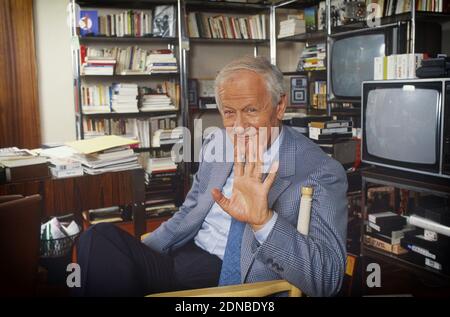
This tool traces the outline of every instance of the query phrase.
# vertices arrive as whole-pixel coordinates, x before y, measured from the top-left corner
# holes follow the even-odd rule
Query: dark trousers
[[[222,262],[217,256],[211,254],[196,246],[193,240],[189,243],[168,255],[157,253],[126,232],[111,224],[103,223],[91,227],[80,237],[77,245],[78,261],[81,271],[81,288],[74,288],[73,295],[78,296],[143,296],[152,293],[217,286],[219,279]]]

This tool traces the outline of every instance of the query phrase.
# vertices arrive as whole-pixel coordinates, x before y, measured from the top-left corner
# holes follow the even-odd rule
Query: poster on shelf
[[[171,5],[161,5],[155,7],[153,19],[153,35],[156,37],[175,37],[176,22],[175,11],[175,7]]]
[[[80,17],[78,25],[79,25],[80,31],[80,36],[98,35],[98,12],[95,10],[81,10],[80,13]]]

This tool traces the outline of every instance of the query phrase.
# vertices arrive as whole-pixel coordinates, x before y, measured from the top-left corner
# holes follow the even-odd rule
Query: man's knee
[[[79,239],[79,243],[77,244],[83,244],[83,242],[86,242],[99,236],[108,237],[113,237],[111,236],[118,234],[117,230],[119,230],[116,226],[110,223],[100,223],[89,227],[87,230],[82,233]]]

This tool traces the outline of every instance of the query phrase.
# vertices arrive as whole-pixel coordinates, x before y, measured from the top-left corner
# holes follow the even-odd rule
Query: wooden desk
[[[116,172],[112,172],[96,175],[85,175],[81,177],[77,177],[61,179],[55,179],[51,178],[33,181],[14,183],[0,184],[0,195],[13,194],[21,194],[26,196],[39,193],[42,197],[42,218],[46,218],[70,213],[74,213],[81,226],[82,211],[92,209],[121,205],[131,205],[133,217],[135,236],[139,237],[146,232],[145,213],[144,202],[145,204],[145,194],[144,169],[135,169],[126,171]]]

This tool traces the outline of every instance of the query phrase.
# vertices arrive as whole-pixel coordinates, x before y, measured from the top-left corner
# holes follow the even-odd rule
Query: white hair
[[[272,65],[265,57],[259,57],[245,56],[229,63],[220,71],[215,80],[215,99],[220,111],[222,108],[221,102],[219,94],[219,90],[222,85],[235,71],[246,70],[262,75],[266,83],[267,89],[270,93],[272,98],[272,104],[274,107],[280,102],[281,96],[285,94],[285,91],[283,81],[283,75],[279,69],[274,65]]]

